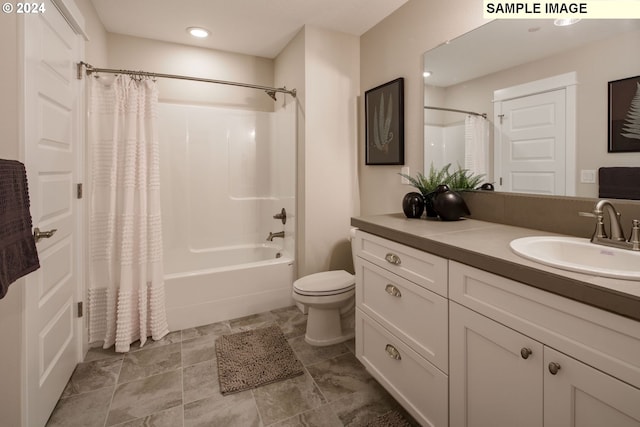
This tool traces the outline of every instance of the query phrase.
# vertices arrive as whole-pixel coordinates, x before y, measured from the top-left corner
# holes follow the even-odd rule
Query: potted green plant
[[[400,175],[407,179],[411,184],[414,187],[419,190],[423,197],[426,211],[428,217],[437,217],[437,214],[433,208],[432,197],[435,190],[440,184],[446,184],[447,180],[450,175],[449,172],[450,164],[445,165],[444,167],[438,170],[431,164],[429,172],[426,176],[419,172],[415,177],[405,174],[400,173]]]
[[[405,174],[399,174],[408,180],[412,186],[419,190],[423,197],[425,202],[425,207],[428,217],[436,217],[437,213],[433,207],[433,196],[436,189],[441,185],[446,185],[450,189],[457,192],[462,191],[472,190],[478,187],[482,181],[484,175],[475,175],[469,169],[464,169],[459,166],[456,171],[450,173],[451,164],[447,164],[440,169],[436,169],[432,162],[429,172],[426,176],[419,172],[415,177]]]

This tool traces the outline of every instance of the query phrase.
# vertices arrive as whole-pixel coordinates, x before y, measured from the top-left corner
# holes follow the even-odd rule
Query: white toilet
[[[318,346],[326,346],[336,344],[353,338],[355,334],[354,328],[355,324],[355,276],[343,270],[337,270],[312,274],[296,280],[293,285],[293,299],[297,302],[308,308],[308,314],[305,341],[311,345]],[[351,229],[350,241],[355,234],[355,229]]]

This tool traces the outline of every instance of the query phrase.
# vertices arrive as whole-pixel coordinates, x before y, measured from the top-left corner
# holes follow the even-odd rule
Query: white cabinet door
[[[545,347],[544,352],[544,427],[621,427],[640,426],[640,390],[555,350]]]
[[[466,426],[525,427],[542,426],[543,416],[543,404],[542,399],[543,377],[541,372],[543,359],[543,348],[542,344],[455,303],[450,301],[450,365],[449,369],[450,387],[450,427]]]

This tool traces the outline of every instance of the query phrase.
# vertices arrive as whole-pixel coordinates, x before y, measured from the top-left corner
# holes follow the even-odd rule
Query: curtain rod
[[[429,109],[445,111],[462,113],[465,114],[469,114],[473,115],[480,116],[486,119],[488,114],[484,113],[479,113],[471,111],[460,110],[456,109],[446,108],[440,107],[424,106],[424,109]]]
[[[77,79],[82,80],[82,67],[84,66],[86,71],[86,75],[89,76],[93,73],[99,73],[126,74],[136,76],[158,78],[165,78],[185,80],[229,85],[262,90],[266,92],[275,102],[277,93],[284,93],[296,97],[296,89],[289,90],[285,87],[279,88],[227,81],[210,79],[195,77],[168,74],[139,71],[124,70],[101,68],[97,68],[85,62],[82,61],[77,64]]]

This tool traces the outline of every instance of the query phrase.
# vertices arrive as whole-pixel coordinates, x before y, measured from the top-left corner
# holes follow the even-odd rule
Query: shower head
[[[270,90],[266,90],[265,93],[271,97],[274,101],[277,101],[276,95],[276,91]]]

